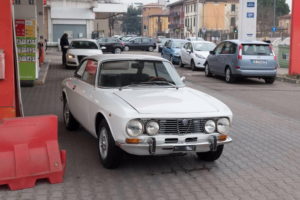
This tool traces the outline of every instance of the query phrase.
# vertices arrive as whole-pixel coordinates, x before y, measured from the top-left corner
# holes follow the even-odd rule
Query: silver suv
[[[267,43],[263,42],[256,41],[250,42],[245,42],[237,40],[229,40],[221,42],[212,52],[211,50],[210,53],[205,64],[205,75],[209,77],[209,76],[216,75],[224,76],[227,83],[234,82],[237,77],[246,77],[263,78],[267,84],[272,84],[275,80],[278,66],[277,59],[275,55],[271,45]]]

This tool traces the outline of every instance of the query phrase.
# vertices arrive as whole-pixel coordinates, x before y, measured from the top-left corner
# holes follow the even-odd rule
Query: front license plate
[[[267,61],[265,60],[252,60],[252,63],[255,64],[267,64]]]
[[[173,150],[176,151],[195,151],[196,150],[196,146],[190,145],[186,146],[175,146]]]

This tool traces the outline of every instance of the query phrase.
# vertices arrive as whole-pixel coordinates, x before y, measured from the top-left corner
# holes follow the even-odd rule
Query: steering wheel
[[[161,77],[150,76],[148,81],[167,81],[165,78]]]

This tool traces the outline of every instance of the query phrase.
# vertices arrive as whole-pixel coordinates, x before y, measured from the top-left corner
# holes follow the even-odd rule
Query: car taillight
[[[277,60],[277,56],[275,54],[273,50],[272,45],[269,45],[270,50],[272,53],[274,57],[274,60]]]
[[[238,53],[238,59],[241,60],[242,60],[242,47],[244,46],[240,45],[239,44]]]

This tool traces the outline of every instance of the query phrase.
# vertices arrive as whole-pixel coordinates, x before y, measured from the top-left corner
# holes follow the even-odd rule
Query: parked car
[[[275,55],[271,45],[267,43],[258,41],[248,42],[244,41],[232,40],[228,40],[220,43],[210,54],[207,59],[207,63],[205,65],[205,76],[211,76],[212,74],[224,76],[227,83],[234,82],[237,77],[246,77],[263,78],[267,84],[272,84],[275,80],[278,66],[277,59]]]
[[[124,50],[126,51],[133,50],[145,50],[152,51],[156,48],[156,44],[154,40],[154,39],[146,37],[136,37],[129,40],[130,41],[125,41],[125,46]]]
[[[103,53],[96,40],[88,39],[75,39],[73,40],[72,40],[68,50],[66,54],[66,68],[71,67],[77,67],[80,63],[82,59],[88,56],[97,55],[103,54]]]
[[[105,52],[109,52],[117,54],[119,54],[124,50],[125,44],[125,43],[121,41],[117,38],[113,37],[106,37],[98,40],[98,45],[99,43],[100,47],[105,47],[106,49],[102,51]]]
[[[123,151],[136,155],[165,155],[177,153],[186,153],[191,152],[196,153],[198,157],[206,161],[215,161],[222,155],[224,145],[232,141],[229,133],[232,120],[232,112],[227,106],[218,100],[204,93],[185,86],[172,64],[168,61],[162,58],[151,56],[123,54],[118,55],[107,54],[85,58],[73,77],[65,79],[62,83],[63,115],[66,128],[74,131],[80,124],[94,136],[98,139],[98,147],[101,161],[105,168],[114,168],[119,166]]]
[[[205,41],[203,38],[199,37],[190,37],[186,38],[188,41]]]
[[[177,39],[169,39],[165,44],[162,50],[161,55],[163,58],[167,59],[173,63],[174,64],[179,64],[181,55],[181,49],[186,42],[188,42],[187,40]]]
[[[181,50],[181,58],[179,64],[180,67],[184,67],[184,65],[190,65],[193,71],[194,71],[200,68],[200,69],[204,69],[205,67],[204,65],[209,54],[209,52],[213,50],[216,46],[214,43],[206,41],[192,41],[186,43]]]
[[[158,47],[158,52],[160,52],[161,54],[163,47],[164,47],[166,42],[171,39],[169,38],[160,38],[157,43]]]

